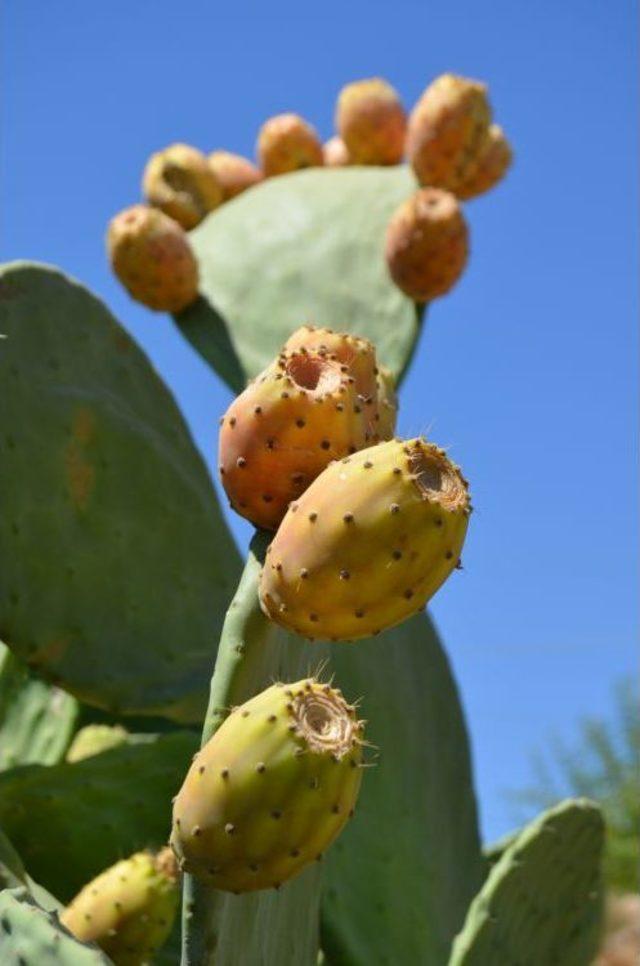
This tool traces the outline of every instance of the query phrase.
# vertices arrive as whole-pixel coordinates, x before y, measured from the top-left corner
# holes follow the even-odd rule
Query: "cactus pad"
[[[237,553],[220,515],[209,476],[170,394],[139,349],[102,304],[84,288],[52,268],[16,262],[0,271],[0,380],[4,388],[0,405],[0,472],[2,476],[3,510],[0,522],[0,635],[20,658],[85,701],[114,712],[162,713],[179,720],[199,721],[206,698],[202,687],[211,662],[211,647],[237,575]]]
[[[379,360],[397,375],[404,370],[419,333],[421,316],[415,305],[395,287],[388,274],[384,258],[385,227],[394,209],[416,189],[415,180],[406,168],[351,167],[340,169],[315,169],[270,179],[209,215],[189,236],[200,268],[200,299],[176,318],[179,328],[236,392],[243,389],[246,377],[253,377],[265,368],[293,330],[305,323],[329,326],[371,339],[376,344]]]
[[[45,911],[36,904],[25,888],[0,891],[0,962],[5,966],[110,966],[111,962],[97,947],[79,942],[62,927],[54,914]]]
[[[597,950],[601,904],[600,866],[604,828],[600,809],[586,799],[568,800],[545,812],[530,824],[504,852],[492,869],[484,885],[472,903],[462,930],[456,939],[449,966],[586,966]]]

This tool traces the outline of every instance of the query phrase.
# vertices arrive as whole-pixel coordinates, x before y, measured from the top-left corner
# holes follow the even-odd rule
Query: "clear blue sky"
[[[433,306],[421,351],[403,392],[400,428],[405,435],[425,431],[450,448],[471,479],[476,508],[464,557],[465,569],[438,594],[432,607],[460,682],[470,724],[485,834],[491,838],[508,829],[514,816],[502,792],[527,782],[530,753],[554,732],[571,737],[578,716],[608,711],[612,680],[635,667],[635,426],[636,194],[635,9],[628,0],[456,2],[329,1],[313,6],[275,0],[267,4],[109,0],[5,0],[3,32],[2,258],[32,258],[57,264],[96,290],[143,345],[175,393],[211,466],[218,420],[229,394],[165,319],[133,304],[108,274],[102,239],[109,216],[137,199],[140,173],[148,153],[175,140],[251,153],[257,128],[267,116],[287,109],[303,113],[328,137],[336,93],[347,80],[379,74],[391,79],[410,106],[430,79],[445,69],[488,80],[496,114],[516,145],[517,163],[505,186],[468,206],[473,248],[471,266],[453,294]],[[234,531],[244,543],[249,530],[233,520]]]

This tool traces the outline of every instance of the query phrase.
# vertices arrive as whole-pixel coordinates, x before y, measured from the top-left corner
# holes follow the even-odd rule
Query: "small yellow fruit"
[[[328,167],[339,167],[348,166],[351,162],[348,151],[345,144],[339,136],[334,136],[327,141],[323,146],[324,164]]]
[[[336,129],[346,146],[352,164],[373,165],[393,165],[400,162],[404,154],[406,127],[406,115],[399,98],[393,87],[379,77],[355,82],[345,86],[339,94],[335,117]]]
[[[257,145],[257,152],[260,164],[265,176],[270,177],[324,164],[322,145],[314,128],[298,115],[291,113],[285,113],[271,118],[265,122],[259,133]]]
[[[504,177],[513,160],[513,152],[508,140],[499,125],[492,125],[489,130],[478,152],[476,168],[457,190],[457,196],[461,199],[469,199],[477,196],[491,189]]]
[[[179,312],[198,298],[198,268],[186,234],[179,224],[159,210],[142,205],[135,205],[123,211],[113,218],[108,228],[107,241],[108,255],[115,274],[134,299],[157,311]]]
[[[221,187],[223,195],[223,201],[227,201],[263,180],[262,172],[247,159],[237,154],[220,150],[211,153],[207,159]]]
[[[424,188],[415,193],[395,211],[387,228],[385,253],[388,267],[395,284],[416,302],[423,302],[446,294],[461,276],[468,258],[468,228],[458,202],[452,194],[435,188]]]
[[[205,156],[195,148],[184,144],[176,143],[152,155],[147,164],[143,176],[143,192],[149,204],[163,211],[188,230],[196,226],[211,211],[221,204],[223,197],[222,189]]]

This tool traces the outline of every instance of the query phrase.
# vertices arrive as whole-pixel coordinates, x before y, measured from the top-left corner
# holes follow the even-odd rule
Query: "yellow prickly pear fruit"
[[[325,354],[306,349],[284,353],[234,400],[222,420],[219,438],[219,468],[223,485],[233,508],[261,528],[276,529],[290,502],[302,493],[329,462],[369,445],[372,435],[369,431],[369,408],[360,398],[347,368]]]
[[[181,311],[196,299],[198,294],[198,268],[186,234],[179,224],[159,210],[143,205],[135,205],[119,213],[110,223],[107,235],[107,249],[113,271],[134,299],[155,310],[173,312]]]
[[[468,231],[467,224],[456,198],[450,193],[434,188],[424,188],[415,193],[400,206],[391,217],[386,233],[385,254],[389,271],[396,285],[411,298],[419,303],[446,294],[461,276],[468,258]]]
[[[407,121],[405,112],[395,89],[383,79],[373,78],[350,83],[343,88],[338,97],[335,120],[336,128],[346,147],[352,164],[371,165],[393,165],[400,162],[404,154]]]
[[[451,74],[444,74],[437,78],[425,91],[410,115],[407,139],[407,155],[421,185],[443,188],[455,193],[462,184],[471,177],[477,165],[477,156],[491,122],[491,109],[484,84]]]
[[[109,868],[81,890],[60,916],[61,923],[82,942],[96,942],[117,966],[140,966],[149,962],[154,954],[164,943],[170,933],[177,910],[179,897],[178,866],[171,849],[167,848],[156,855],[146,852],[137,853]]]
[[[395,379],[392,372],[384,366],[379,366],[377,378],[378,402],[378,409],[380,416],[378,424],[378,433],[381,440],[391,440],[395,434],[398,406],[398,399],[395,388]]]
[[[72,763],[80,761],[121,745],[127,742],[129,734],[126,729],[119,725],[106,725],[95,724],[85,726],[76,733],[66,755],[66,761]]]
[[[259,133],[257,144],[257,153],[260,165],[265,176],[270,177],[324,164],[322,145],[314,128],[300,116],[292,113],[285,113],[271,118],[265,122]]]
[[[466,533],[470,507],[467,484],[460,471],[437,446],[418,438],[405,442],[394,440],[374,446],[330,465],[290,507],[271,544],[261,576],[260,599],[263,610],[274,621],[305,637],[341,640],[364,638],[401,622],[424,606],[457,566]]]
[[[219,729],[197,755],[174,802],[171,843],[182,868],[215,888],[239,893],[279,886],[321,857],[353,813],[361,781],[363,724],[339,691],[310,678],[289,685],[275,684],[233,711]]]
[[[223,201],[227,201],[263,180],[263,173],[247,159],[237,154],[220,150],[211,153],[208,158],[209,165],[213,171],[222,190]]]
[[[223,197],[222,189],[204,154],[189,145],[176,143],[152,155],[145,168],[143,176],[143,192],[149,204],[160,209],[188,230],[198,225],[207,214],[221,204]]]
[[[503,131],[499,126],[494,124],[489,129],[486,136],[479,149],[477,156],[477,163],[475,169],[471,171],[470,175],[459,187],[456,193],[459,198],[465,200],[475,197],[489,190],[497,184],[505,175],[512,163],[513,153],[511,146]]]
[[[324,143],[323,148],[324,165],[328,167],[339,167],[348,166],[351,162],[348,150],[342,139],[338,136],[334,136]]]

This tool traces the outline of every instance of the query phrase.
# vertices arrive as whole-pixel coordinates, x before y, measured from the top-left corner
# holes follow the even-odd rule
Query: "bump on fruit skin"
[[[188,230],[199,224],[208,213],[220,205],[223,199],[223,192],[214,172],[203,153],[188,145],[176,143],[152,155],[146,165],[143,176],[143,192],[149,204],[160,209]]]
[[[396,285],[411,298],[419,303],[446,294],[461,276],[468,259],[468,226],[456,198],[451,194],[436,188],[423,188],[406,200],[393,214],[388,225],[385,244],[385,256],[391,276]]]
[[[353,337],[330,334],[343,350],[340,355],[327,351],[324,342],[314,342],[308,350],[304,344],[306,336],[317,331],[306,328],[298,331],[290,341],[296,348],[286,350],[233,401],[222,420],[219,438],[219,466],[222,483],[234,509],[260,527],[274,530],[282,519],[290,502],[299,496],[329,463],[378,440],[377,421],[378,411],[375,381],[375,353],[371,344]],[[354,374],[354,369],[367,385],[372,381],[374,396],[365,398],[359,391],[361,383]]]
[[[222,190],[223,201],[230,200],[263,180],[263,173],[247,159],[235,153],[219,150],[211,153],[208,157],[208,162]]]
[[[292,113],[285,113],[271,118],[265,122],[259,132],[257,144],[257,153],[260,165],[265,176],[270,177],[310,167],[322,166],[324,162],[322,145],[314,128],[300,116]]]
[[[459,198],[465,200],[475,197],[491,189],[501,181],[512,164],[513,158],[513,152],[511,146],[502,129],[497,125],[493,124],[489,129],[478,151],[476,169],[471,171],[470,175],[459,187],[456,193]]]
[[[348,150],[342,139],[338,136],[334,136],[324,143],[323,148],[324,165],[328,167],[342,167],[347,166],[352,163]]]
[[[289,509],[273,540],[260,578],[260,602],[266,615],[289,630],[313,639],[352,640],[373,635],[406,619],[425,605],[459,563],[470,511],[467,483],[459,470],[438,447],[419,437],[405,442],[393,440],[365,450],[330,465]]]
[[[343,88],[339,95],[336,110],[336,128],[346,147],[353,164],[372,165],[393,165],[400,162],[404,154],[407,119],[405,112],[395,89],[381,78],[373,78],[350,83]]]
[[[194,301],[198,294],[198,267],[185,232],[177,222],[159,210],[145,205],[135,205],[121,212],[111,220],[107,235],[107,249],[113,271],[132,297],[152,309],[160,311],[179,312]]]
[[[491,120],[491,109],[484,84],[451,74],[444,74],[437,78],[425,91],[410,115],[407,136],[407,155],[421,185],[438,187],[454,192],[471,177],[477,166],[479,149],[486,136]]]
[[[140,852],[113,865],[82,889],[60,916],[61,923],[81,941],[97,943],[117,966],[143,966],[163,944],[170,933],[177,910],[179,897],[178,868],[171,850],[167,847],[155,856],[148,852]]]
[[[171,843],[182,868],[217,889],[240,893],[279,886],[321,857],[353,813],[361,781],[363,726],[340,692],[311,678],[291,684],[275,684],[234,710],[197,755],[174,802]]]

